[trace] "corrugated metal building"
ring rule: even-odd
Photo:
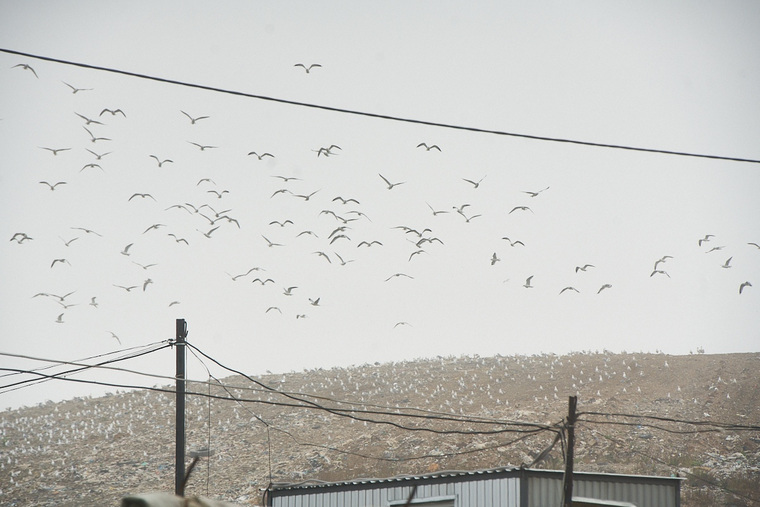
[[[412,503],[413,507],[557,507],[561,506],[563,472],[557,471],[519,468],[500,468],[486,470],[444,472],[414,476],[404,476],[385,479],[365,479],[333,483],[309,482],[287,485],[273,485],[268,490],[266,504],[270,507],[388,507],[403,506],[416,485],[416,489]],[[630,503],[638,507],[680,507],[680,478],[575,472],[573,484],[574,498],[581,497]]]

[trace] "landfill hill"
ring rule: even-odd
[[[660,353],[611,353],[606,351],[563,355],[445,357],[267,375],[250,379],[240,375],[188,386],[188,391],[212,396],[187,396],[186,433],[188,452],[210,448],[212,457],[200,459],[189,480],[187,492],[255,506],[261,503],[261,490],[269,484],[315,480],[332,481],[525,465],[535,468],[564,469],[564,440],[555,438],[568,414],[568,398],[578,396],[574,470],[683,477],[682,506],[687,507],[722,505],[760,505],[760,430],[760,364],[760,353],[673,356]],[[174,490],[175,408],[173,394],[143,389],[0,412],[0,504],[10,506],[118,505],[124,494]]]

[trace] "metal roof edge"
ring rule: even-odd
[[[274,493],[278,492],[321,489],[329,489],[345,487],[355,487],[359,488],[378,487],[383,484],[404,483],[416,483],[439,482],[447,480],[454,480],[483,479],[494,476],[505,477],[519,477],[521,473],[527,476],[562,476],[565,472],[561,470],[552,470],[524,468],[510,466],[487,469],[465,470],[450,470],[419,474],[407,474],[384,478],[360,478],[331,482],[314,479],[291,483],[272,483],[268,489]],[[576,471],[574,476],[603,480],[628,482],[641,480],[657,482],[680,481],[686,479],[679,477],[656,476]]]

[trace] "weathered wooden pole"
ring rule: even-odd
[[[185,458],[185,381],[186,376],[185,369],[185,360],[186,352],[185,339],[187,335],[187,327],[184,319],[176,319],[176,412],[175,463],[175,494],[179,496],[184,496]]]

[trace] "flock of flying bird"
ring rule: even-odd
[[[350,257],[347,248],[372,250],[383,247],[383,241],[361,235],[360,224],[372,221],[362,210],[359,198],[339,195],[331,197],[321,189],[302,192],[294,188],[303,178],[277,174],[268,176],[281,182],[268,199],[296,199],[306,204],[320,198],[331,205],[314,214],[320,219],[328,216],[334,224],[322,230],[303,229],[291,238],[311,237],[317,246],[311,254],[334,266],[346,266],[358,260]],[[190,246],[195,240],[173,229],[167,222],[177,221],[175,213],[185,213],[193,222],[195,230],[205,239],[214,239],[222,228],[243,229],[249,217],[240,216],[227,206],[227,198],[236,191],[217,187],[212,177],[198,179],[194,186],[207,196],[205,202],[164,203],[163,215],[166,219],[146,226],[140,236],[151,234],[163,234],[178,245]],[[105,172],[104,168],[114,150],[98,150],[100,146],[112,146],[114,139],[99,134],[98,130],[107,128],[106,119],[128,121],[124,110],[117,108],[98,107],[99,115],[91,117],[78,111],[71,111],[84,123],[80,126],[86,134],[80,147],[38,146],[58,161],[63,161],[71,150],[86,150],[93,158],[78,171],[98,170]],[[400,244],[414,245],[403,254],[407,264],[441,246],[450,239],[434,236],[431,228],[394,225]],[[483,213],[472,213],[473,204],[467,203],[437,209],[425,202],[434,217],[446,214],[460,217],[466,224],[483,217]],[[225,273],[234,282],[248,278],[251,283],[263,286],[279,284],[264,268],[256,266],[237,274]],[[139,282],[110,285],[127,293],[148,291],[154,282],[149,272],[157,263],[142,264],[132,261],[146,273]],[[68,303],[68,298],[78,291],[71,291],[63,296],[41,291],[33,297],[47,297],[62,306],[64,311],[53,322],[64,324],[65,311],[74,304]],[[332,144],[311,149],[317,159],[327,159],[341,155],[344,151],[340,145]],[[673,256],[665,255],[655,261],[649,278],[670,276],[664,267],[673,260]],[[261,226],[267,229],[288,230],[297,224],[288,218],[265,221]],[[261,150],[250,150],[246,156],[255,163],[265,163],[277,158],[275,154]],[[175,160],[153,153],[144,153],[145,160],[153,160],[157,169],[175,166]],[[267,248],[277,249],[286,246],[277,234],[267,232],[259,234]],[[377,182],[390,192],[407,183],[377,173]],[[180,109],[176,115],[184,118],[192,128],[211,119],[211,115],[194,116]],[[129,203],[146,201],[160,203],[150,192],[134,192],[125,200]],[[439,145],[420,142],[409,146],[432,155],[444,153]],[[34,240],[33,233],[15,232],[9,240],[23,246]],[[59,192],[68,181],[42,180],[38,183],[53,192]],[[538,190],[521,190],[531,204],[551,188],[547,186]],[[484,176],[479,178],[460,178],[475,191],[489,182]],[[218,146],[188,140],[186,144],[196,147],[198,153],[219,150]],[[285,283],[281,295],[290,299],[299,292],[299,285]],[[283,314],[282,306],[275,301],[261,309],[265,314]],[[398,271],[381,280],[387,283],[400,279],[414,279],[413,275]],[[511,207],[507,215],[535,212],[529,205],[521,204]],[[511,248],[526,248],[525,242],[504,235],[501,239]],[[71,264],[66,257],[55,257],[49,266],[52,271]],[[494,266],[503,260],[495,250],[490,256],[484,255],[483,264]],[[303,298],[304,308],[321,306],[321,297]],[[698,240],[698,247],[711,247],[716,236],[709,234]],[[583,263],[574,267],[577,275],[597,268],[593,263]],[[129,258],[138,239],[126,244],[119,253]],[[576,286],[566,285],[559,290],[559,295],[582,292]],[[101,233],[82,227],[71,227],[87,236],[100,237]],[[606,282],[593,289],[597,295],[613,288],[613,283]],[[62,82],[72,93],[93,92],[93,88],[79,88]],[[526,289],[535,289],[533,273],[521,285]],[[12,66],[28,71],[39,77],[34,69],[25,63]],[[321,65],[295,64],[307,73]],[[752,284],[747,280],[738,287],[739,294],[744,293]],[[733,267],[731,255],[720,267],[727,270]],[[412,326],[407,321],[398,321],[389,328]],[[297,320],[309,316],[302,309],[294,312]],[[91,307],[98,308],[97,296],[89,296]],[[705,251],[710,253],[722,250],[725,246],[714,246]],[[66,247],[78,240],[79,236],[67,240],[62,238]],[[180,304],[179,300],[172,300],[168,306]],[[109,331],[112,337],[119,340],[116,334]],[[760,249],[757,243],[747,244]]]

